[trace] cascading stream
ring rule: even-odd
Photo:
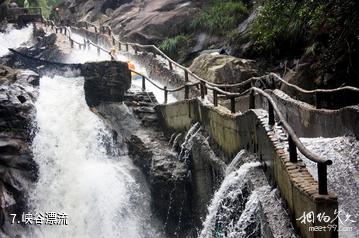
[[[333,161],[333,165],[328,166],[328,188],[330,192],[334,191],[338,194],[339,208],[341,215],[340,215],[342,223],[339,221],[339,227],[341,227],[339,234],[340,237],[359,237],[359,164],[358,160],[359,156],[359,140],[353,136],[343,136],[345,137],[327,138],[301,138],[301,140],[308,149],[323,158],[330,159]],[[310,173],[317,179],[317,165],[304,157],[300,152],[299,155],[306,164]],[[356,222],[345,221],[345,215],[349,215],[351,220]]]
[[[248,214],[254,209],[246,209],[247,198],[245,197],[244,190],[245,183],[247,182],[246,175],[249,169],[260,166],[260,162],[250,162],[242,165],[239,169],[229,172],[224,179],[220,187],[216,192],[208,208],[208,213],[203,224],[203,228],[199,236],[200,238],[221,237],[245,237],[244,229],[240,229],[240,227],[245,225],[244,222],[246,216],[250,216],[252,214]],[[258,200],[256,195],[254,195],[249,199],[248,206]],[[242,214],[237,219],[239,220],[234,219],[232,213],[241,212],[240,210],[244,210]]]
[[[33,26],[31,25],[27,27],[20,29],[15,29],[10,25],[7,29],[5,33],[0,33],[0,43],[1,41],[0,48],[0,57],[1,57],[9,53],[8,47],[9,48],[16,48],[20,46],[26,42],[30,41],[33,34]]]
[[[66,63],[83,63],[93,61],[100,61],[111,60],[111,57],[106,53],[101,51],[99,56],[96,47],[91,45],[89,49],[82,50],[78,48],[77,44],[75,44],[73,49],[72,49],[71,53],[65,60]],[[140,73],[144,75],[149,78],[150,78],[145,67],[131,60],[121,52],[117,52],[116,56],[118,61],[126,62],[130,62],[134,65],[135,71]],[[156,87],[152,84],[146,80],[146,92],[153,92],[154,95],[159,103],[164,103],[164,92]],[[140,76],[133,74],[132,77],[132,91],[140,91],[142,87],[142,79]],[[84,42],[84,38],[80,35],[72,32],[71,37],[78,42]],[[168,93],[168,103],[176,102],[177,100],[173,93]],[[158,86],[162,88],[165,86],[157,80],[154,80]]]
[[[111,137],[104,124],[86,105],[84,97],[83,85],[84,81],[83,77],[71,78],[56,76],[54,78],[42,77],[40,84],[40,95],[36,105],[37,113],[36,117],[37,131],[33,143],[34,158],[39,166],[39,180],[30,195],[30,212],[43,214],[47,212],[64,213],[68,215],[68,226],[49,225],[35,226],[31,233],[33,238],[74,237],[78,238],[87,237],[102,238],[121,237],[162,237],[157,231],[155,222],[150,213],[148,188],[138,179],[142,176],[126,155],[116,150],[111,141]]]

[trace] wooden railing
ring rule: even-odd
[[[328,195],[327,182],[327,166],[332,164],[331,160],[321,158],[310,151],[304,146],[292,128],[285,119],[285,118],[270,95],[261,89],[252,86],[254,78],[248,80],[241,83],[229,85],[220,85],[209,82],[193,74],[186,68],[169,59],[164,53],[158,50],[159,53],[169,60],[170,64],[175,64],[182,68],[186,74],[190,74],[200,82],[190,83],[187,78],[185,85],[176,88],[170,89],[166,86],[162,87],[155,82],[144,75],[138,72],[131,70],[134,73],[142,77],[142,90],[146,90],[146,81],[153,85],[164,92],[164,103],[167,103],[168,93],[184,90],[184,100],[190,99],[189,92],[191,88],[200,86],[200,98],[203,100],[210,89],[213,93],[213,106],[218,108],[218,98],[221,97],[231,101],[231,113],[236,113],[235,104],[235,99],[249,94],[249,109],[255,109],[255,94],[268,101],[268,125],[272,127],[275,125],[275,114],[277,117],[277,124],[281,124],[288,136],[288,149],[290,162],[297,163],[298,161],[297,149],[309,160],[317,164],[318,182],[318,193],[322,195]],[[88,40],[84,40],[83,43],[75,41],[71,36],[71,29],[68,27],[58,27],[54,26],[53,22],[47,22],[46,25],[49,26],[57,32],[59,32],[68,36],[72,46],[74,43],[79,45],[80,49],[86,49],[86,45],[91,45],[97,48],[98,52],[102,51],[112,56],[111,52]],[[251,87],[242,92],[231,92],[224,90],[224,88],[241,87],[248,86],[248,83]],[[127,45],[156,48],[155,46],[144,46],[132,43],[124,43]],[[101,28],[101,32],[107,29],[105,28]],[[108,33],[112,35],[112,31]]]

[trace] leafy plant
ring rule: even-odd
[[[358,13],[359,5],[359,1],[355,0],[338,0],[334,1],[320,0],[266,0],[260,10],[258,15],[253,24],[251,32],[251,36],[255,44],[255,50],[258,55],[266,55],[283,57],[298,56],[304,53],[310,54],[319,63],[314,66],[321,76],[330,75],[323,81],[334,80],[338,81],[330,83],[334,86],[338,86],[344,83],[352,85],[359,85],[359,63],[359,25],[358,27],[359,17]]]
[[[308,40],[314,31],[318,29],[321,17],[323,13],[326,0],[319,0],[315,1],[309,0],[300,1],[290,0],[267,0],[260,9],[257,17],[253,25],[251,34],[253,39],[255,39],[255,47],[260,53],[275,54],[285,54],[285,51],[297,54],[299,53],[303,46]]]
[[[195,31],[205,31],[211,34],[216,35],[222,35],[238,26],[238,25],[244,18],[248,13],[247,8],[242,1],[228,0],[213,0],[212,4],[202,11],[200,15],[192,22],[191,28]]]
[[[178,35],[176,36],[167,38],[167,39],[162,42],[159,46],[160,49],[170,57],[175,58],[177,58],[179,55],[181,50],[180,48],[186,43],[187,37],[183,35]]]

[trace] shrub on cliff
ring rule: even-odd
[[[247,8],[243,2],[238,0],[213,0],[211,4],[201,12],[199,16],[193,21],[192,25],[192,29],[196,31],[204,31],[214,35],[224,35],[224,34],[238,26],[238,25],[248,14]]]
[[[167,39],[162,42],[159,46],[160,49],[167,55],[172,58],[178,58],[181,54],[181,52],[183,47],[186,43],[187,37],[183,35],[178,35],[176,36],[167,38]]]
[[[359,1],[355,0],[337,0],[333,1],[321,0],[304,0],[300,1],[294,0],[266,0],[260,9],[258,16],[255,20],[251,32],[251,36],[255,43],[254,45],[257,55],[277,57],[288,57],[299,56],[305,52],[309,53],[318,60],[318,69],[322,75],[335,72],[336,77],[344,77],[351,81],[359,77],[357,61],[359,61],[358,51],[359,41],[359,16],[358,12],[359,6]]]

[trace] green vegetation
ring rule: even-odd
[[[247,16],[248,12],[247,8],[242,1],[230,0],[213,0],[211,4],[205,9],[201,13],[193,22],[191,28],[196,31],[204,31],[214,35],[225,35],[229,31],[237,27],[240,22]]]
[[[323,75],[327,72],[335,72],[343,77],[353,80],[359,77],[358,67],[357,63],[359,58],[357,49],[359,45],[359,17],[358,13],[359,5],[359,1],[353,0],[338,0],[334,1],[320,0],[304,0],[300,1],[292,0],[266,0],[259,12],[258,16],[254,22],[251,34],[252,38],[255,42],[255,50],[258,55],[280,57],[287,57],[298,56],[304,53],[310,54],[321,62],[316,66],[322,71]]]
[[[262,53],[274,53],[274,51],[291,49],[291,53],[299,53],[296,49],[300,49],[303,45],[319,27],[321,18],[324,12],[324,8],[326,0],[318,0],[314,1],[310,0],[301,1],[289,0],[268,0],[264,2],[254,23],[252,31],[252,35],[256,42],[256,49]]]
[[[59,3],[62,0],[17,0],[18,5],[22,7],[24,7],[27,5],[29,5],[29,7],[41,7],[43,12],[44,17],[48,17],[51,11],[51,8]]]
[[[159,47],[162,51],[170,57],[172,58],[176,58],[180,56],[181,51],[183,47],[186,43],[187,37],[183,35],[179,35],[172,37],[168,38],[161,43]]]

